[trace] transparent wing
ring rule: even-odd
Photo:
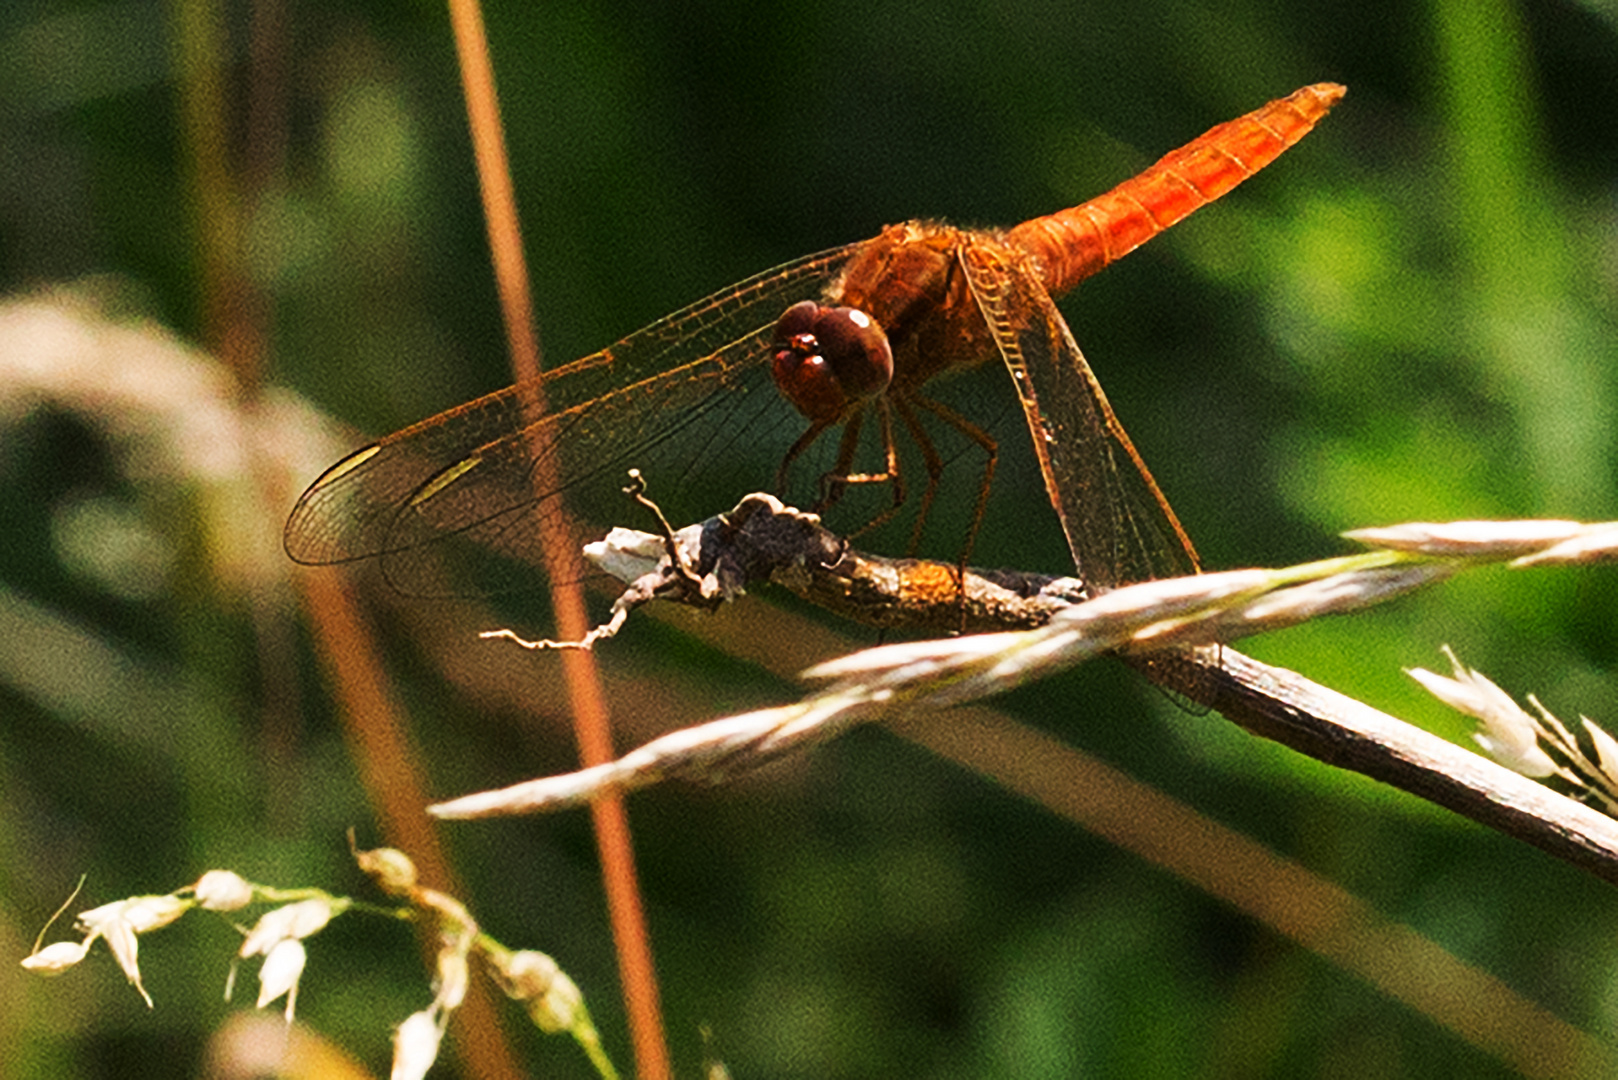
[[[1018,392],[1049,497],[1060,519],[1081,578],[1095,591],[1128,583],[1195,572],[1198,566],[1193,546],[1114,413],[1058,309],[1023,257],[1013,256],[990,243],[976,242],[962,247],[960,259],[972,293]]]
[[[665,318],[598,353],[442,413],[353,453],[317,479],[295,506],[284,533],[286,550],[298,562],[323,565],[379,557],[389,582],[406,593],[427,594],[537,587],[544,529],[562,526],[581,543],[598,531],[576,525],[579,516],[640,525],[621,489],[631,466],[645,471],[652,492],[676,522],[710,514],[743,493],[772,485],[779,455],[803,429],[803,422],[774,390],[769,371],[769,343],[774,322],[787,307],[801,299],[817,299],[859,245],[850,245],[795,261],[726,289]],[[441,546],[462,541],[524,564],[476,582],[446,585],[437,555]]]

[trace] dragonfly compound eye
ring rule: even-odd
[[[892,350],[881,327],[868,314],[850,307],[826,307],[805,300],[790,307],[778,321],[775,331],[774,378],[782,394],[809,420],[833,420],[841,416],[850,403],[873,397],[885,390],[893,374]]]

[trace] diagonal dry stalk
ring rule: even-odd
[[[1040,592],[1005,619],[1043,618],[1038,627],[878,647],[809,670],[807,677],[829,684],[795,704],[750,713],[675,732],[610,763],[434,806],[437,815],[458,818],[556,809],[676,776],[713,779],[840,733],[851,726],[975,700],[1115,650],[1154,681],[1258,734],[1333,765],[1364,773],[1546,850],[1606,880],[1618,883],[1618,822],[1474,754],[1283,669],[1266,666],[1229,649],[1196,649],[1319,617],[1362,609],[1468,569],[1505,562],[1515,567],[1602,562],[1618,557],[1618,524],[1559,521],[1417,523],[1348,534],[1381,550],[1282,569],[1213,573],[1124,587],[1077,604]],[[761,572],[812,596],[833,595],[838,585],[804,586],[802,579],[860,580],[870,592],[888,590],[887,625],[912,609],[924,625],[936,614],[905,581],[921,563],[880,559],[849,551],[832,567],[813,562],[825,538],[803,533],[803,549],[774,551],[778,564]],[[696,548],[687,557],[721,575],[729,552]],[[682,530],[681,541],[699,545],[724,529]],[[657,590],[638,580],[636,596],[651,597]],[[983,577],[972,575],[967,589],[985,589]],[[677,599],[680,586],[670,574],[670,597]],[[642,566],[649,579],[669,572]]]
[[[1617,529],[1566,522],[1509,522],[1410,526],[1358,535],[1398,548],[1296,567],[1149,583],[1076,606],[1064,598],[1076,583],[1013,573],[967,579],[976,615],[1003,611],[1008,625],[1026,626],[1068,606],[1055,630],[1006,632],[876,649],[818,669],[842,680],[796,705],[729,718],[666,736],[605,767],[468,798],[442,810],[512,812],[588,800],[603,787],[634,787],[676,774],[711,780],[867,720],[884,719],[895,732],[1114,841],[1239,908],[1530,1076],[1574,1075],[1609,1059],[1606,1046],[1335,885],[1085,755],[979,705],[940,714],[918,706],[931,692],[948,701],[997,689],[989,667],[1010,683],[1074,659],[1062,649],[1089,655],[1146,631],[1198,640],[1191,627],[1214,633],[1294,623],[1315,615],[1364,607],[1462,570],[1507,560],[1519,567],[1554,560],[1590,562],[1612,557]],[[1300,677],[1221,648],[1217,665],[1178,648],[1139,655],[1149,677],[1217,710],[1247,729],[1322,760],[1390,783],[1554,854],[1609,881],[1618,881],[1618,823],[1511,771]],[[949,604],[932,604],[903,582],[928,580],[927,565],[848,554],[832,567],[780,552],[776,576],[815,598],[841,597],[843,614],[875,613],[882,625],[898,625],[906,611],[932,627]],[[798,554],[824,550],[824,538],[809,537]],[[729,573],[721,562],[707,571],[716,581]],[[1087,622],[1088,643],[1070,630]]]

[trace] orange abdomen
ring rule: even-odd
[[[1308,86],[1242,117],[1221,124],[1105,194],[1076,207],[1026,222],[1010,231],[1007,241],[1036,257],[1046,289],[1057,296],[1209,202],[1218,198],[1264,167],[1307,134],[1346,92],[1342,85],[1324,83]]]

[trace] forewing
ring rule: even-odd
[[[407,593],[447,592],[435,565],[436,548],[463,539],[526,565],[520,572],[534,586],[544,528],[566,527],[581,541],[593,531],[574,527],[575,515],[608,515],[620,523],[641,525],[620,490],[630,467],[646,470],[654,498],[690,491],[706,472],[723,476],[741,438],[789,443],[803,425],[779,399],[769,377],[769,346],[774,320],[795,301],[818,298],[858,245],[851,245],[802,259],[752,278],[674,313],[601,352],[447,411],[357,451],[328,470],[301,497],[284,530],[286,550],[299,563],[326,564],[381,557],[389,581]],[[689,512],[707,515],[774,479],[768,469],[738,490],[703,490]],[[511,587],[510,577],[492,587]]]
[[[1080,576],[1092,590],[1100,591],[1137,581],[1196,572],[1197,562],[1191,543],[1120,423],[1055,304],[1022,258],[986,242],[964,246],[959,257],[975,300],[1017,389],[1050,500],[1060,519]]]

